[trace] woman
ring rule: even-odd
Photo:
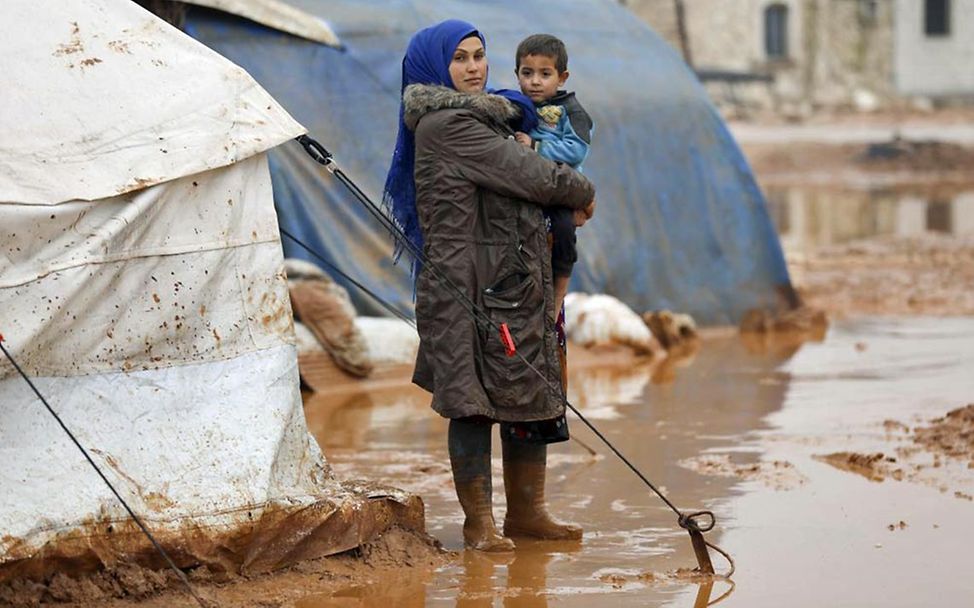
[[[551,273],[541,205],[559,205],[594,212],[594,186],[579,173],[545,159],[513,140],[513,130],[528,131],[536,120],[532,102],[518,92],[485,93],[488,69],[483,36],[470,24],[452,19],[415,33],[403,61],[403,89],[399,136],[385,190],[385,202],[414,245],[421,248],[430,264],[416,263],[416,317],[421,341],[413,381],[433,393],[432,408],[450,421],[448,443],[457,495],[465,514],[464,537],[466,546],[485,551],[509,551],[515,547],[508,536],[567,539],[581,539],[581,528],[553,520],[546,511],[544,493],[547,442],[567,439],[554,322]],[[493,519],[490,463],[491,426],[501,421],[507,510],[502,537]],[[505,342],[491,324],[476,321],[469,309],[469,302],[485,312],[496,324],[508,327],[517,349],[543,377],[506,352]]]

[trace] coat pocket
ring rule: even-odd
[[[494,407],[504,409],[522,409],[535,403],[538,392],[543,390],[544,381],[540,378],[517,356],[509,356],[498,328],[506,323],[512,337],[516,350],[535,366],[542,349],[544,326],[544,301],[542,289],[535,277],[529,274],[514,273],[505,277],[483,292],[482,296],[485,311],[493,324],[487,327],[482,337],[483,364],[482,369],[483,385]]]

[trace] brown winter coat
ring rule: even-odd
[[[415,132],[415,176],[417,207],[427,257],[476,305],[498,324],[507,322],[519,352],[548,378],[547,385],[517,357],[508,357],[497,331],[477,322],[427,264],[422,270],[417,281],[416,316],[421,341],[413,381],[433,394],[432,409],[449,418],[482,415],[500,421],[525,421],[549,419],[565,413],[560,394],[548,388],[562,386],[555,332],[550,261],[541,206],[551,204],[583,209],[594,197],[594,185],[570,167],[546,160],[511,138],[506,122],[515,115],[516,107],[502,97],[488,94],[466,94],[444,87],[411,84],[404,93],[405,124]]]

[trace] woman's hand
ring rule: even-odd
[[[533,142],[530,136],[523,132],[517,131],[514,136],[516,141],[528,147],[532,147]]]
[[[596,205],[596,201],[593,199],[585,208],[581,209],[575,210],[573,214],[574,223],[576,227],[580,227],[593,217]]]

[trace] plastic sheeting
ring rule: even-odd
[[[291,341],[291,317],[276,220],[272,205],[266,155],[262,154],[231,166],[175,180],[136,192],[94,202],[76,201],[45,207],[0,203],[0,231],[10,232],[0,247],[7,254],[0,261],[0,309],[4,332],[21,365],[32,374],[63,376],[107,371],[145,369],[225,359]],[[0,377],[13,371],[6,360],[0,360]]]
[[[440,19],[458,17],[475,23],[487,36],[492,86],[514,88],[513,53],[519,40],[534,32],[550,32],[564,39],[569,50],[571,76],[567,88],[575,90],[596,123],[594,143],[584,171],[597,184],[599,208],[595,220],[579,231],[580,261],[571,286],[574,290],[615,295],[637,311],[666,308],[690,313],[703,324],[735,323],[749,307],[771,307],[792,293],[781,249],[761,194],[745,160],[699,82],[672,48],[623,7],[607,0],[578,0],[553,4],[539,0],[371,2],[292,0],[293,4],[327,18],[345,45],[344,51],[326,48],[228,17],[189,12],[187,32],[244,67],[332,152],[349,175],[377,201],[395,142],[402,54],[411,33]],[[390,238],[333,178],[315,167],[298,146],[288,144],[270,154],[275,198],[281,224],[325,255],[327,259],[406,311],[413,303],[407,263],[392,266]],[[351,285],[346,285],[361,308],[380,315],[384,312]],[[286,255],[313,259],[285,238]]]
[[[256,22],[281,31],[336,47],[340,45],[340,41],[325,21],[279,0],[183,0],[183,2],[216,9],[251,19]]]
[[[0,19],[8,27],[0,40],[0,78],[4,84],[0,104],[0,201],[50,206],[71,199],[95,200],[109,197],[236,162],[266,150],[304,131],[246,72],[133,3],[116,0],[31,0],[8,0],[0,4]]]
[[[118,372],[66,378],[37,378],[36,383],[61,416],[134,509],[148,520],[174,525],[191,516],[199,526],[225,525],[238,519],[226,511],[261,508],[274,501],[314,502],[311,496],[341,496],[342,491],[324,467],[316,444],[309,438],[302,411],[294,346],[282,346],[223,361],[127,373]],[[124,510],[20,377],[0,381],[4,405],[0,430],[0,455],[8,465],[0,469],[0,488],[16,489],[0,506],[0,528],[5,532],[0,546],[0,563],[29,556],[62,531],[75,527],[128,519]]]
[[[8,30],[0,45],[0,327],[7,348],[116,487],[181,564],[215,563],[261,569],[348,549],[405,511],[413,527],[423,527],[420,501],[383,492],[394,504],[377,505],[368,492],[356,494],[336,481],[306,426],[301,400],[291,313],[265,149],[300,134],[303,129],[241,69],[126,0],[80,0],[71,4],[42,0],[7,0],[0,9]],[[5,357],[0,368],[0,579],[93,569],[121,558],[163,567],[123,509]]]

